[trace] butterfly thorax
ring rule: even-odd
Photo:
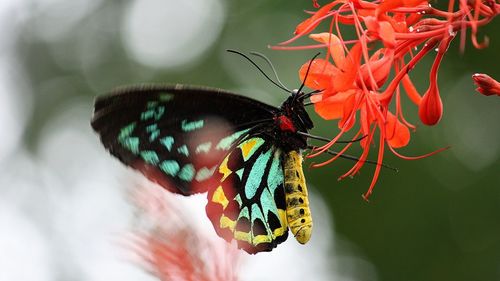
[[[301,99],[297,98],[297,94],[292,94],[288,99],[284,101],[280,108],[275,112],[274,120],[276,125],[275,127],[274,136],[282,145],[285,151],[291,151],[305,149],[307,146],[307,139],[304,135],[297,134],[298,131],[307,133],[311,129],[313,128],[313,124],[305,108]]]

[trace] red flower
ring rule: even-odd
[[[133,198],[143,215],[142,221],[150,222],[150,229],[146,230],[142,229],[132,237],[132,248],[140,260],[144,268],[156,276],[159,280],[224,281],[234,281],[238,280],[235,269],[237,267],[239,252],[234,246],[219,239],[215,240],[209,238],[186,222],[186,217],[182,217],[182,212],[172,206],[175,206],[167,196],[171,196],[161,189],[154,187],[141,187],[134,193]]]
[[[416,128],[404,118],[401,103],[400,85],[405,91],[406,95],[419,109],[420,120],[426,125],[436,125],[443,115],[443,105],[439,92],[437,77],[441,61],[456,33],[470,28],[473,45],[479,48],[486,46],[487,39],[482,43],[478,43],[476,37],[478,27],[486,24],[500,13],[500,5],[495,1],[461,1],[457,11],[452,10],[454,6],[451,0],[448,12],[431,7],[425,0],[385,0],[381,1],[337,0],[323,6],[297,26],[294,37],[272,48],[279,49],[298,49],[327,48],[327,55],[322,59],[317,59],[312,63],[307,79],[305,75],[309,62],[302,66],[299,73],[301,79],[306,79],[305,84],[312,89],[322,90],[320,94],[310,97],[316,111],[322,118],[329,120],[338,120],[337,125],[340,131],[332,141],[325,145],[316,149],[309,157],[314,157],[326,151],[344,134],[352,129],[356,129],[355,137],[366,136],[360,143],[363,151],[357,164],[340,178],[356,174],[366,161],[370,149],[378,131],[378,153],[377,162],[382,163],[385,145],[395,154],[405,159],[417,159],[428,156],[441,150],[418,157],[408,157],[400,155],[393,149],[407,146],[410,140],[410,129]],[[422,97],[414,86],[409,73],[420,60],[437,47],[437,53],[430,72],[428,89]],[[474,79],[479,86],[478,91],[487,95],[498,94],[498,82],[489,80],[482,76],[475,76]],[[305,46],[288,46],[297,39],[307,34],[320,44]],[[329,32],[310,34],[321,23],[328,20],[330,28]],[[348,40],[344,39],[342,31],[351,26],[357,36]],[[379,174],[381,165],[377,165],[370,188],[364,196],[368,197],[372,190]],[[323,166],[335,160],[338,155],[328,160],[313,166]],[[351,145],[350,144],[340,152],[344,153]],[[463,50],[464,39],[461,44]]]
[[[475,83],[475,84],[479,87],[475,89],[480,93],[486,96],[488,96],[495,95],[500,96],[500,83],[489,76],[485,74],[474,74],[472,77]]]

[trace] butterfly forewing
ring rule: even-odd
[[[98,132],[105,147],[115,156],[126,164],[139,170],[149,178],[170,191],[187,195],[198,192],[203,192],[212,185],[213,175],[221,161],[236,142],[246,137],[252,128],[262,120],[270,120],[273,115],[274,107],[253,100],[216,89],[177,85],[175,86],[147,86],[123,88],[115,91],[109,95],[100,97],[96,100],[92,126]]]
[[[218,167],[216,175],[220,181],[218,185],[210,189],[208,195],[207,214],[212,222],[217,233],[227,241],[236,240],[239,247],[250,253],[254,253],[262,251],[270,251],[280,243],[286,240],[288,233],[286,214],[285,197],[283,185],[284,181],[283,166],[283,152],[269,140],[262,136],[254,136],[246,139],[233,148]]]

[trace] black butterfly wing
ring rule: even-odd
[[[277,108],[260,102],[219,89],[180,85],[145,85],[118,89],[107,95],[98,97],[95,102],[94,113],[91,123],[92,127],[100,136],[102,142],[109,152],[127,165],[139,170],[151,180],[158,183],[169,191],[186,195],[205,191],[211,185],[210,181],[217,167],[234,143],[249,134],[256,125],[268,122],[272,119]]]

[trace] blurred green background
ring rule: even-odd
[[[317,51],[274,51],[266,47],[290,38],[296,25],[307,16],[302,10],[313,8],[310,1],[264,0],[242,1],[213,0],[207,1],[69,1],[45,0],[41,1],[13,1],[2,10],[1,19],[2,75],[11,82],[2,91],[16,93],[14,105],[22,113],[5,117],[16,121],[12,134],[18,134],[0,153],[6,163],[15,156],[16,149],[23,148],[36,159],[41,153],[40,138],[48,127],[57,126],[53,121],[65,122],[60,116],[68,116],[68,109],[76,108],[91,115],[93,98],[119,85],[149,82],[199,84],[232,90],[277,106],[286,96],[263,78],[254,68],[237,56],[224,52],[227,48],[265,53],[274,63],[284,83],[293,88],[300,84],[296,70]],[[496,97],[484,97],[474,91],[471,75],[477,71],[500,79],[500,20],[480,29],[480,41],[486,34],[490,39],[490,47],[483,50],[474,49],[468,41],[465,53],[458,52],[458,37],[446,55],[439,74],[440,90],[445,108],[442,121],[435,127],[423,127],[417,118],[417,109],[404,100],[405,117],[419,126],[409,146],[399,151],[406,155],[419,155],[450,145],[451,149],[426,159],[406,162],[386,151],[385,162],[400,169],[398,173],[383,169],[369,204],[360,197],[369,186],[374,169],[367,164],[355,178],[337,182],[337,178],[352,166],[352,162],[340,160],[324,168],[305,170],[307,178],[313,189],[328,205],[337,238],[350,242],[348,250],[373,266],[373,274],[359,274],[354,280],[500,280],[500,124],[500,100]],[[420,92],[425,91],[432,58],[426,58],[412,73]],[[332,137],[338,132],[336,122],[327,122],[315,117],[314,134]],[[62,143],[68,147],[64,151],[79,150],[78,144]],[[9,131],[2,130],[4,140],[12,137]],[[351,154],[360,154],[361,150],[355,144]],[[103,151],[100,157],[110,157]]]

